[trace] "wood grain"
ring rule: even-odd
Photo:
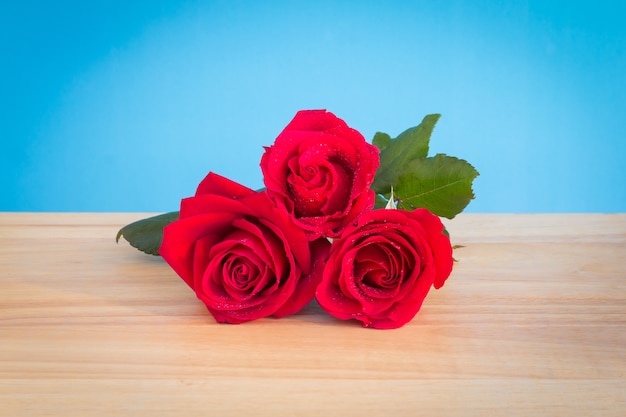
[[[416,319],[401,329],[389,331],[367,329],[326,316],[314,303],[297,315],[280,320],[266,319],[240,325],[217,325],[200,302],[160,258],[141,254],[124,242],[116,245],[113,237],[122,225],[149,215],[145,213],[0,213],[0,416],[144,415],[157,416],[217,415],[294,416],[405,416],[621,416],[626,415],[626,220],[625,214],[464,214],[447,223],[455,244],[464,245],[454,253],[459,261],[444,288],[431,292]]]

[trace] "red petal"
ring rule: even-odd
[[[442,287],[452,271],[453,265],[453,260],[452,249],[449,238],[443,234],[444,226],[439,218],[426,209],[421,208],[410,212],[412,217],[418,220],[424,228],[427,234],[427,238],[431,247],[433,255],[435,261],[436,273],[433,286],[437,289]]]
[[[311,272],[301,277],[293,293],[287,302],[272,315],[278,318],[293,314],[299,311],[305,306],[314,298],[317,287],[322,278],[324,268],[330,247],[330,242],[326,239],[319,239],[310,243],[312,262]]]
[[[196,195],[213,194],[222,196],[234,199],[255,193],[255,191],[229,179],[212,172],[209,173],[200,183],[197,188]]]

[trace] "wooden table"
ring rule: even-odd
[[[387,331],[363,329],[357,323],[337,322],[313,304],[297,315],[280,320],[266,319],[241,325],[217,325],[192,292],[160,258],[142,254],[125,243],[115,244],[114,235],[121,226],[149,214],[52,214],[0,213],[0,416],[118,416],[122,415],[171,416],[368,416],[625,416],[626,408],[626,214],[545,215],[465,214],[448,223],[454,243],[466,246],[454,252],[459,261],[444,288],[431,292],[417,318],[402,329]]]

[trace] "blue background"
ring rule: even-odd
[[[431,153],[444,152],[470,161],[481,173],[474,186],[477,195],[467,212],[626,212],[626,2],[622,1],[419,1],[178,1],[2,1],[0,8],[0,187],[0,211],[168,211],[177,209],[180,198],[190,195],[209,169],[254,188],[262,187],[259,156],[299,109],[326,108],[371,139],[377,130],[394,135],[416,124],[429,112],[443,115],[433,135]]]

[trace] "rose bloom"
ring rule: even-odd
[[[256,192],[216,174],[210,173],[199,185],[195,196],[181,200],[180,219],[165,227],[161,246],[159,252],[172,268],[195,292],[218,322],[240,323],[268,316],[281,317],[295,313],[312,300],[323,269],[323,263],[330,244],[325,239],[309,242],[304,233],[284,210],[277,209],[265,192]]]
[[[380,162],[378,148],[367,143],[362,135],[331,113],[324,110],[299,111],[294,118],[279,135],[271,147],[267,147],[261,161],[261,167],[267,192],[277,205],[291,214],[312,240],[321,236],[328,237],[335,237],[362,213],[374,206],[374,192],[369,190]]]
[[[444,227],[439,218],[425,209],[410,211],[389,209],[371,211],[362,215],[355,224],[348,227],[332,245],[321,283],[317,288],[316,297],[321,307],[334,317],[345,320],[352,319],[360,320],[363,326],[384,329],[398,328],[410,321],[417,313],[431,287],[441,288],[451,272],[453,263],[452,248],[449,239],[443,232]]]

